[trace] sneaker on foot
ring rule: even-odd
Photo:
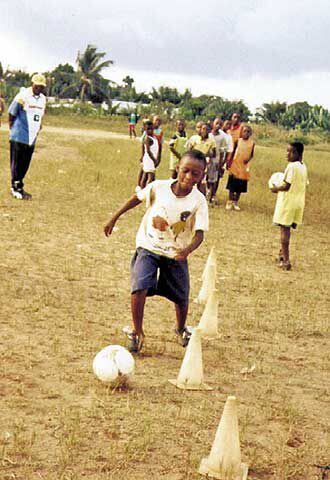
[[[137,353],[141,351],[144,341],[144,333],[142,333],[138,336],[134,330],[133,330],[128,326],[127,326],[123,328],[123,331],[129,340],[128,348],[129,352],[133,353]]]
[[[231,210],[233,207],[233,203],[231,201],[227,201],[225,208],[227,210]]]
[[[131,353],[139,353],[141,350],[143,345],[144,339],[144,335],[136,335],[135,332],[134,332],[131,337],[128,347],[128,351]]]
[[[288,262],[282,261],[280,265],[283,270],[286,271],[290,271],[292,267],[290,262]]]
[[[25,191],[23,190],[25,189],[19,189],[11,188],[11,193],[14,198],[24,200],[28,200],[32,198],[32,195]]]
[[[181,330],[176,329],[175,331],[176,336],[177,335],[179,342],[183,347],[187,347],[188,344],[192,333],[190,327],[185,327]]]
[[[236,211],[240,211],[241,210],[238,204],[237,203],[233,203],[233,209]]]

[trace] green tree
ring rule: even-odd
[[[49,85],[49,96],[60,96],[64,89],[68,87],[74,83],[76,79],[76,74],[72,65],[67,63],[65,64],[59,64],[55,69],[50,72],[46,72],[46,77],[48,81]]]
[[[134,79],[128,75],[122,80],[124,84],[124,88],[131,89],[133,85],[134,81]]]
[[[261,111],[259,111],[257,115],[258,119],[260,119],[273,124],[279,124],[283,115],[285,114],[287,108],[287,104],[284,102],[280,102],[276,101],[278,102],[264,103],[262,106]]]
[[[101,72],[103,69],[108,67],[113,64],[112,60],[100,61],[105,57],[106,53],[104,52],[97,52],[97,47],[89,44],[83,53],[78,52],[77,59],[77,70],[75,73],[75,78],[74,82],[62,90],[61,95],[63,96],[70,92],[78,93],[81,101],[84,102],[87,95],[90,99],[91,96],[102,98],[107,98],[109,93],[109,82],[102,77]]]

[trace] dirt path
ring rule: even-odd
[[[63,135],[69,135],[77,137],[78,136],[91,137],[101,139],[119,139],[130,140],[127,134],[124,134],[107,131],[92,129],[83,129],[60,127],[46,126],[42,129],[47,133],[51,133]]]
[[[42,131],[46,133],[65,135],[70,135],[76,137],[82,136],[95,138],[102,139],[119,139],[130,140],[129,136],[126,134],[100,130],[94,129],[82,129],[61,127],[49,126],[44,126]],[[3,123],[1,130],[8,129],[8,124]]]

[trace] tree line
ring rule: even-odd
[[[89,101],[96,104],[107,102],[110,114],[116,113],[116,108],[111,107],[113,99],[133,102],[139,105],[139,113],[146,113],[150,110],[156,113],[165,113],[170,117],[174,115],[182,117],[188,120],[196,120],[200,118],[211,118],[217,116],[228,118],[235,112],[240,113],[243,121],[247,121],[251,116],[251,112],[242,100],[229,100],[219,96],[209,95],[193,96],[190,90],[186,88],[182,94],[175,88],[161,85],[158,89],[154,88],[149,92],[138,92],[134,85],[135,81],[131,76],[127,75],[120,84],[107,79],[102,76],[102,71],[113,64],[113,60],[105,60],[106,53],[98,51],[97,47],[88,44],[84,52],[78,52],[75,67],[68,63],[59,65],[51,71],[44,72],[47,80],[47,95],[59,98],[72,98],[84,102]],[[254,120],[258,122],[274,124],[288,129],[299,129],[306,132],[316,128],[330,133],[330,114],[328,110],[318,105],[311,106],[306,102],[298,102],[291,104],[284,102],[272,102],[263,104],[257,111]],[[0,91],[9,102],[21,87],[30,86],[30,74],[22,70],[3,69],[0,62]]]

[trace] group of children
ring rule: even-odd
[[[169,145],[171,154],[170,161],[171,178],[167,180],[155,180],[155,171],[161,159],[162,134],[159,117],[154,118],[154,122],[146,120],[142,143],[142,167],[139,177],[139,186],[134,194],[111,218],[104,228],[105,235],[110,236],[117,221],[121,215],[145,201],[147,208],[136,236],[136,250],[131,263],[131,307],[133,328],[128,334],[130,341],[129,350],[134,353],[140,352],[144,341],[143,319],[146,297],[157,294],[166,297],[175,304],[176,322],[175,332],[184,347],[189,343],[190,331],[185,327],[189,304],[189,278],[187,258],[203,242],[204,232],[208,230],[208,202],[213,204],[219,182],[226,166],[229,172],[227,187],[229,191],[229,199],[225,208],[239,210],[238,201],[242,192],[247,192],[247,183],[249,179],[249,164],[254,154],[254,143],[251,139],[252,131],[250,126],[241,124],[239,114],[234,114],[231,120],[222,123],[218,117],[213,121],[211,130],[206,123],[200,122],[196,125],[196,134],[187,140],[184,120],[177,120],[177,130],[170,140]],[[273,222],[281,228],[279,263],[284,270],[290,270],[289,247],[291,229],[302,221],[307,181],[307,169],[302,159],[304,147],[300,142],[289,144],[287,152],[288,165],[285,171],[282,184],[271,188],[274,193],[278,193]],[[155,124],[158,129],[155,137]]]
[[[253,157],[255,143],[251,140],[252,130],[250,126],[241,124],[239,113],[234,113],[230,120],[223,121],[217,117],[211,122],[196,122],[196,133],[189,138],[187,137],[185,121],[181,119],[176,121],[176,130],[169,141],[170,157],[169,169],[171,178],[176,180],[177,176],[176,167],[183,154],[188,151],[197,150],[203,153],[206,158],[206,167],[205,174],[198,186],[199,190],[205,195],[210,205],[218,205],[218,200],[216,196],[220,181],[224,174],[226,167],[229,171],[227,187],[229,191],[229,198],[226,204],[226,210],[240,210],[238,203],[241,193],[246,192],[249,178],[249,164]],[[161,153],[163,138],[163,133],[161,129],[161,118],[157,116],[152,120],[145,120],[143,124],[141,167],[138,179],[138,187],[143,188],[149,183],[155,180],[155,172],[161,160]]]

